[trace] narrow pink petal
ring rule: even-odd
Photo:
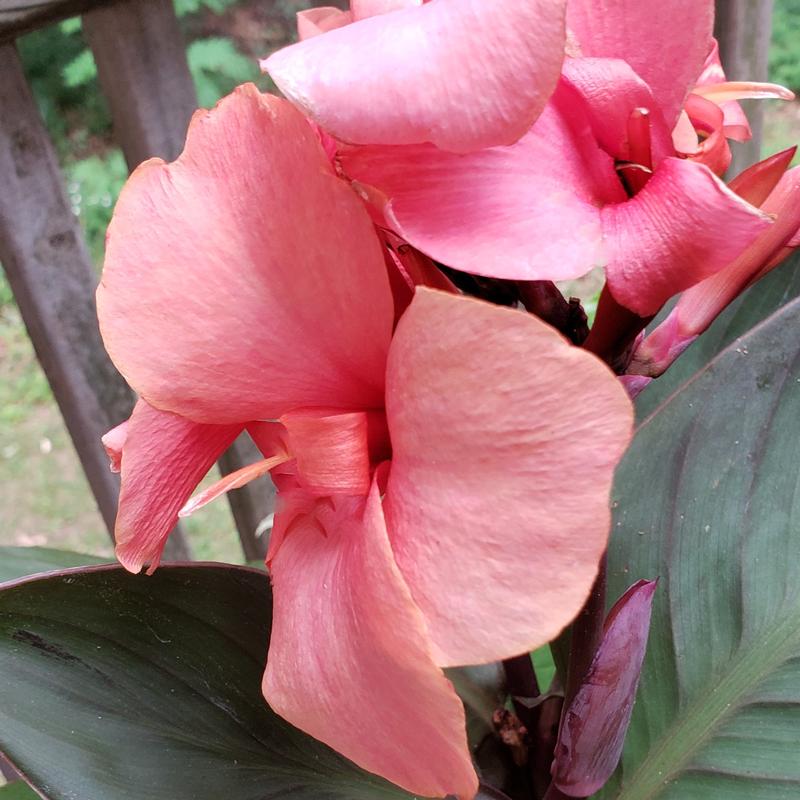
[[[353,21],[352,13],[333,7],[317,7],[297,12],[297,23],[298,37],[301,41],[349,24]]]
[[[611,157],[598,148],[590,127],[582,98],[568,84],[562,84],[532,130],[515,144],[462,155],[444,152],[429,145],[398,147],[358,147],[342,151],[342,165],[349,176],[378,188],[390,199],[386,211],[396,232],[415,247],[440,262],[468,272],[502,278],[559,280],[579,277],[604,261],[599,205],[624,200],[626,196]]]
[[[610,58],[575,58],[565,60],[562,73],[572,86],[576,88],[587,103],[593,132],[604,149],[618,160],[634,161],[628,139],[628,120],[635,110],[641,108],[648,110],[651,123],[651,145],[653,164],[649,166],[657,165],[664,157],[675,155],[670,131],[648,85],[622,60]]]
[[[621,384],[597,358],[573,346],[533,315],[419,287],[392,340],[387,376],[387,415],[394,453],[384,504],[392,546],[400,569],[425,617],[437,663],[444,666],[488,662],[530,650],[553,638],[575,615],[586,599],[609,535],[609,493],[614,469],[631,434],[631,405]]]
[[[121,469],[121,461],[123,448],[127,439],[128,427],[128,419],[107,432],[101,439],[103,445],[110,460],[110,468],[112,472],[119,473]]]
[[[700,75],[711,47],[714,12],[714,0],[668,0],[656,3],[637,0],[571,0],[568,4],[567,23],[583,56],[623,59],[649,85],[670,129],[676,122],[686,97]]]
[[[235,489],[241,488],[256,479],[268,474],[273,469],[290,459],[285,452],[270,458],[264,459],[236,470],[224,476],[218,481],[189,500],[179,511],[178,516],[182,518],[188,517],[214,500]]]
[[[354,19],[359,20],[408,8],[418,7],[423,5],[424,0],[351,0],[350,5],[350,9]]]
[[[463,708],[448,680],[432,661],[424,621],[396,566],[388,540],[376,484],[367,498],[336,498],[327,508],[317,505],[314,518],[297,519],[271,563],[274,600],[272,635],[263,686],[264,696],[276,712],[301,729],[324,742],[369,771],[377,773],[418,796],[437,797],[452,794],[464,800],[472,800],[478,787],[467,744]]]
[[[734,194],[705,166],[676,158],[668,158],[663,161],[645,188],[629,201],[603,208],[603,228],[608,241],[609,257],[606,273],[609,287],[617,302],[643,317],[654,315],[669,298],[718,272],[741,254],[772,223],[769,217]]]
[[[793,239],[800,229],[800,166],[785,173],[763,204],[762,210],[776,220],[748,248],[722,270],[683,293],[669,315],[644,341],[635,352],[629,371],[656,377],[663,373],[693,340],[706,330],[723,309],[748,286],[779,264],[787,255]]]
[[[364,412],[338,413],[334,411],[319,409],[296,410],[282,416],[280,421],[287,429],[291,451],[296,457],[297,472],[301,486],[314,494],[366,494],[370,486],[370,462],[368,444],[368,415]]]
[[[242,86],[210,112],[197,112],[191,124],[184,153],[170,166],[153,159],[137,169],[122,192],[109,230],[105,266],[98,294],[98,312],[104,341],[115,363],[138,392],[152,404],[198,421],[224,423],[273,418],[297,406],[376,407],[382,402],[384,365],[393,321],[393,306],[380,243],[363,205],[345,183],[336,177],[310,125],[288,102],[258,92],[252,85]]]
[[[789,101],[795,98],[794,93],[785,87],[776,84],[755,82],[741,82],[737,81],[697,86],[693,89],[693,93],[703,97],[719,105],[728,102],[746,99],[780,99]]]
[[[556,84],[564,52],[564,0],[436,0],[425,4],[375,16],[278,51],[261,63],[284,94],[336,138],[358,144],[413,144],[429,142],[449,151],[463,152],[516,141],[532,126]]]
[[[150,574],[157,566],[168,535],[178,520],[178,512],[218,457],[236,438],[242,429],[242,425],[210,425],[195,423],[171,413],[158,410],[139,399],[129,420],[121,458],[121,488],[115,532],[117,558],[126,569],[138,573],[148,563]]]
[[[555,754],[553,771],[555,784],[566,796],[585,798],[600,790],[615,770],[621,754],[632,711],[647,643],[653,598],[657,581],[642,581],[631,586],[609,612],[602,641],[581,687],[564,715]]]
[[[775,188],[788,168],[797,150],[797,145],[777,153],[750,166],[730,181],[729,188],[749,203],[759,208]]]

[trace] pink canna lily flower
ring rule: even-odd
[[[550,640],[575,616],[589,592],[609,531],[608,499],[613,471],[631,434],[631,406],[623,390],[607,368],[533,316],[438,289],[418,288],[397,320],[383,245],[360,199],[336,174],[310,125],[290,104],[246,86],[192,120],[184,153],[171,165],[153,159],[137,169],[122,192],[110,229],[97,307],[106,348],[141,397],[129,421],[105,437],[122,485],[116,532],[118,558],[130,571],[156,567],[166,538],[177,518],[251,478],[270,471],[279,491],[268,561],[274,596],[273,630],[262,691],[276,712],[362,766],[421,796],[472,798],[478,787],[466,740],[464,710],[441,668],[506,658]],[[216,457],[246,428],[265,457],[190,500],[190,495]],[[425,273],[424,261],[398,257],[406,271]]]
[[[277,85],[290,98],[306,97],[305,107],[320,126],[341,141],[396,145],[432,142],[446,150],[465,153],[477,148],[513,143],[531,127],[556,84],[564,54],[566,0],[492,0],[431,0],[351,0],[350,12],[327,7],[300,13],[298,23],[301,42],[272,55],[265,63]]]
[[[731,189],[775,219],[774,224],[763,233],[736,259],[719,272],[689,289],[680,296],[675,306],[663,322],[638,345],[627,371],[634,376],[656,377],[664,372],[739,294],[781,263],[800,243],[800,166],[786,171],[796,151],[793,147],[760,162],[747,169],[731,182]],[[647,382],[637,381],[635,393],[642,390]]]
[[[567,7],[568,46],[560,80],[539,118],[511,143],[461,139],[458,147],[445,147],[433,132],[421,141],[375,136],[375,120],[385,118],[384,106],[348,92],[360,79],[360,66],[344,55],[347,36],[367,42],[372,29],[342,11],[332,32],[317,27],[312,38],[270,56],[262,64],[293,103],[340,140],[336,161],[360,193],[378,210],[386,227],[438,262],[474,274],[518,280],[562,280],[580,277],[599,265],[605,268],[609,289],[615,301],[644,319],[651,317],[671,296],[711,276],[735,259],[772,223],[769,217],[734,193],[718,177],[731,158],[724,135],[747,136],[736,98],[791,95],[783,89],[764,84],[725,83],[713,51],[713,0],[672,0],[657,5],[610,0],[571,0]],[[400,94],[388,83],[383,101],[400,107],[423,105],[455,127],[464,123],[436,98],[436,90],[415,75]],[[421,9],[389,12],[373,20],[377,44],[400,30],[413,13],[438,10],[454,25],[466,19],[465,5],[433,0]],[[492,42],[512,13],[504,4],[483,4],[494,9],[485,20],[480,41]],[[516,82],[495,84],[494,91],[513,94],[529,84],[528,72],[515,71]],[[380,76],[396,67],[376,53],[370,73]],[[337,112],[351,123],[343,136],[328,110],[335,99]],[[431,67],[430,74],[443,80],[446,74]]]

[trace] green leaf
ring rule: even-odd
[[[130,575],[116,566],[102,566],[5,584],[0,595],[0,748],[49,800],[268,800],[291,795],[293,800],[409,800],[410,795],[360,769],[274,715],[263,701],[259,687],[268,646],[271,598],[266,574],[243,567],[161,567],[152,577]]]
[[[644,421],[618,473],[615,491],[615,524],[610,552],[610,598],[638,578],[661,578],[655,602],[648,653],[620,772],[598,797],[620,800],[774,800],[800,797],[800,760],[797,743],[800,726],[800,482],[796,434],[800,409],[800,299],[795,299],[729,346]]]
[[[550,646],[546,645],[533,652],[532,657],[539,687],[542,692],[547,692],[551,684],[556,672],[556,667]]]
[[[16,782],[0,787],[0,800],[38,800],[38,796],[31,788],[21,781]]]
[[[192,42],[187,49],[187,59],[196,87],[199,104],[204,107],[212,107],[221,96],[229,92],[237,85],[259,77],[258,69],[255,61],[241,54],[230,39],[219,37],[210,37]]]
[[[85,566],[109,562],[109,560],[90,555],[39,547],[0,547],[0,584],[26,576],[65,568]]]

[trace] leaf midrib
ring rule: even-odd
[[[742,702],[750,691],[796,653],[800,645],[800,631],[792,614],[800,612],[800,604],[795,604],[782,623],[761,639],[740,644],[741,655],[732,662],[732,667],[711,692],[699,694],[699,698],[681,713],[679,719],[661,733],[661,743],[648,754],[631,776],[630,780],[623,777],[622,789],[615,800],[651,800],[661,794],[686,766],[720,724],[742,707]]]

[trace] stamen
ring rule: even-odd
[[[286,453],[281,453],[270,458],[259,461],[228,474],[211,486],[193,497],[182,507],[178,514],[179,518],[186,518],[215,499],[231,490],[240,488],[253,480],[266,474],[272,469],[289,460],[291,456]]]

